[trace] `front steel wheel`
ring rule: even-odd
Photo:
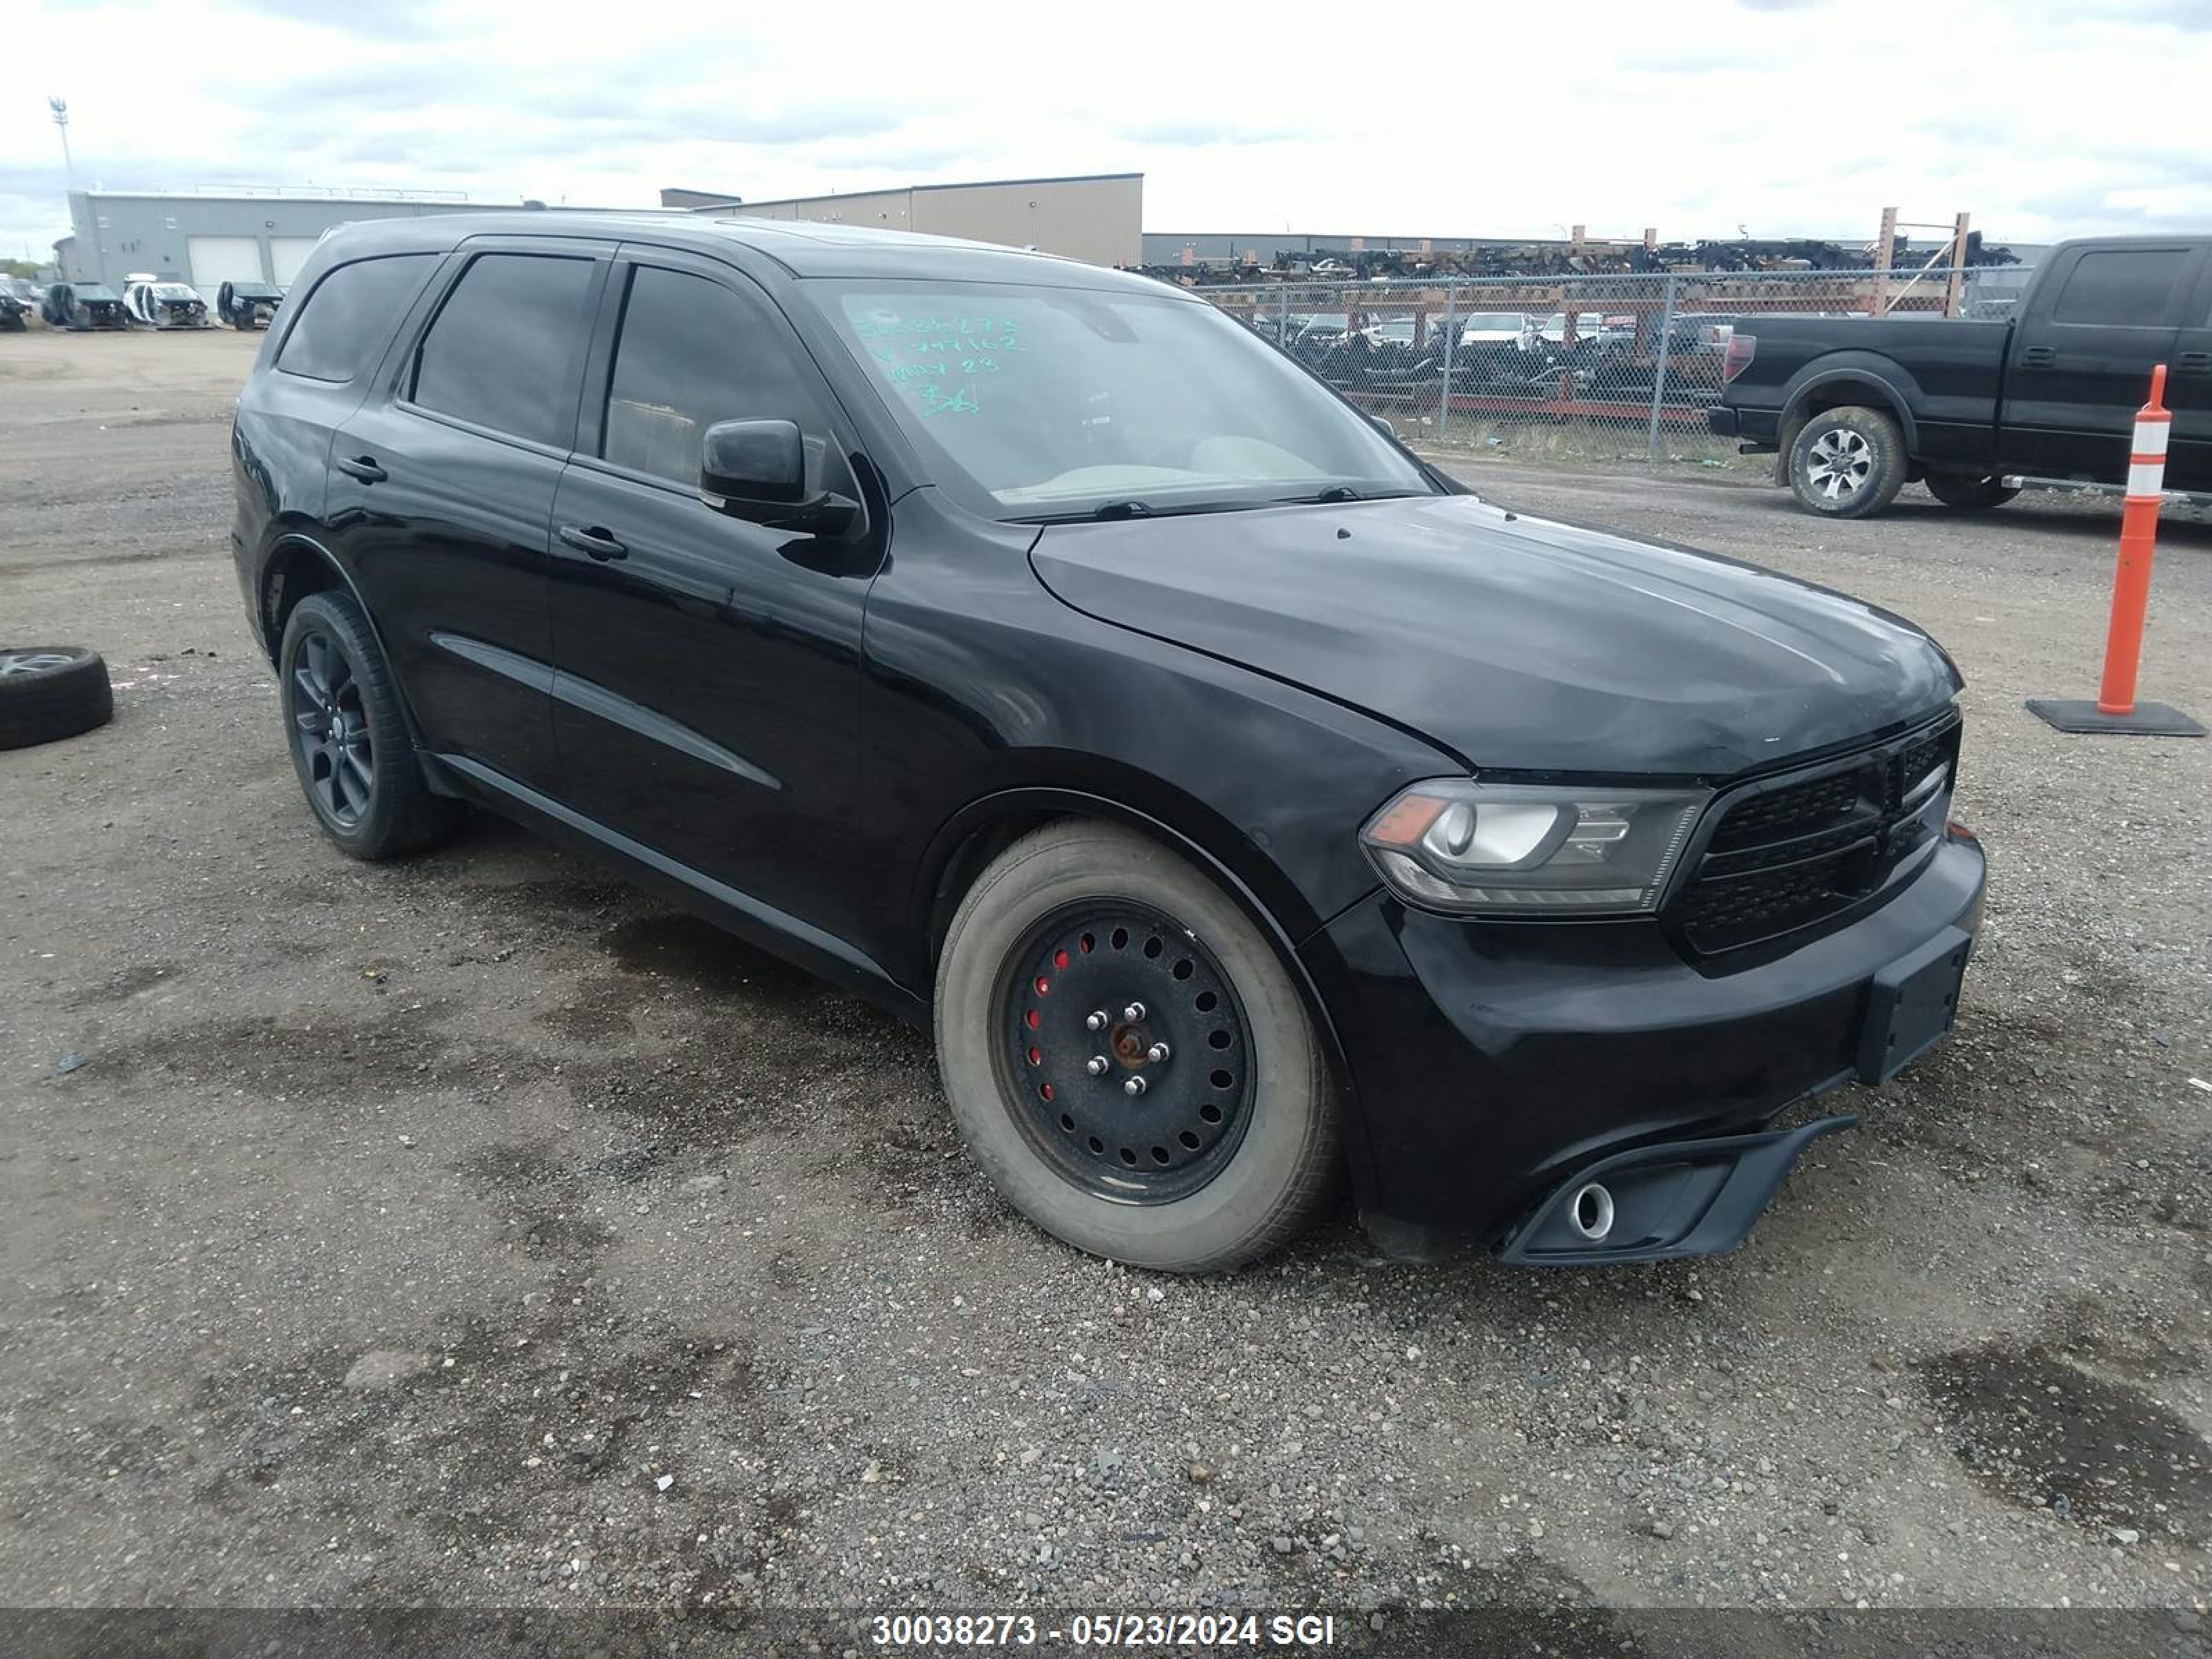
[[[1047,918],[1003,961],[999,1001],[1004,1045],[1000,1086],[1019,1107],[1015,1115],[1037,1152],[1079,1191],[1140,1206],[1171,1203],[1206,1187],[1232,1161],[1251,1116],[1250,1037],[1241,1000],[1212,951],[1193,932],[1148,906],[1123,901],[1077,908]]]
[[[1120,826],[1072,819],[1047,826],[1015,842],[975,879],[949,927],[939,968],[934,1024],[942,1080],[957,1123],[980,1165],[1006,1198],[1041,1226],[1078,1248],[1133,1265],[1185,1273],[1232,1268],[1267,1253],[1310,1224],[1332,1199],[1339,1170],[1337,1102],[1321,1047],[1296,984],[1260,928],[1217,884],[1162,846]]]

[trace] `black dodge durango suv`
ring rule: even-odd
[[[313,814],[342,849],[377,860],[433,844],[471,800],[591,850],[726,926],[934,1029],[946,1098],[976,1161],[1011,1201],[1062,1239],[1129,1263],[1192,1271],[1239,1264],[1287,1239],[1348,1182],[1371,1232],[1401,1255],[1471,1239],[1531,1264],[1660,1259],[1738,1244],[1808,1139],[1855,1121],[1803,1108],[1836,1085],[1884,1080],[1948,1030],[1980,908],[1983,855],[1948,813],[1960,738],[1952,661],[1917,628],[1859,602],[1733,561],[1530,518],[1484,501],[1414,456],[1277,349],[1197,299],[1143,277],[1000,248],[829,227],[676,216],[533,213],[389,220],[340,229],[317,249],[264,343],[234,425],[236,567],[251,621],[277,667],[285,737]]]

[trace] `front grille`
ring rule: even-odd
[[[1954,718],[1948,725],[1782,778],[1752,784],[1717,808],[1719,817],[1669,911],[1669,921],[1692,951],[1709,956],[1761,944],[1811,927],[1873,901],[1893,875],[1941,831],[1950,780],[1907,806],[1917,785],[1956,760],[1960,726]]]

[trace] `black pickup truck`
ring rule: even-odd
[[[2126,477],[2132,416],[2145,400],[2153,365],[2169,364],[2166,403],[2173,416],[2166,483],[2173,491],[2212,490],[2212,234],[2156,238],[2099,238],[2063,242],[2044,258],[2008,320],[1969,320],[1905,314],[1867,319],[1748,315],[1737,319],[1723,368],[1723,400],[1707,413],[1714,434],[1739,439],[1744,453],[1778,453],[1778,475],[1808,511],[1851,519],[1881,511],[1906,482],[1923,481],[1939,501],[1955,507],[1994,507],[2018,493],[2008,477],[2118,485]]]

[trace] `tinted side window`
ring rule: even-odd
[[[2185,274],[2191,255],[2184,249],[2089,252],[2081,256],[2059,296],[2052,315],[2054,322],[2148,326],[2166,325],[2174,290]]]
[[[287,337],[276,366],[282,372],[336,383],[348,382],[368,367],[386,342],[399,317],[426,280],[436,255],[409,254],[366,259],[335,267],[316,284]]]
[[[787,325],[767,308],[702,276],[642,265],[633,271],[613,368],[601,454],[610,463],[692,485],[699,477],[703,429],[716,422],[750,418],[792,419],[812,439],[826,434],[819,407],[781,337]]]
[[[593,263],[586,258],[491,252],[475,258],[442,305],[420,349],[411,399],[421,407],[555,447],[566,447],[573,440],[580,362],[589,322],[585,310]]]

